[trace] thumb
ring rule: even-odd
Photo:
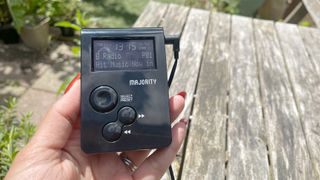
[[[57,101],[49,111],[39,126],[37,131],[31,141],[31,143],[37,144],[38,146],[42,147],[58,149],[63,148],[68,140],[73,128],[74,123],[79,120],[80,104],[80,80],[77,80],[74,84],[66,94],[62,96],[62,98]]]

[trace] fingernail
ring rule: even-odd
[[[188,119],[182,119],[179,121],[185,124],[185,126],[188,126],[188,121],[189,123]]]
[[[77,73],[77,74],[72,80],[67,87],[64,93],[65,94],[68,92],[77,80],[80,79],[80,75],[81,77],[80,73]]]
[[[177,95],[179,95],[183,97],[185,100],[187,93],[184,91],[179,92]]]

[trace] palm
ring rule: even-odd
[[[67,167],[66,172],[71,179],[75,178],[76,179],[80,179],[79,175],[80,176],[85,179],[92,179],[95,177],[99,177],[99,179],[115,179],[115,177],[120,177],[128,179],[131,178],[131,173],[123,163],[117,153],[109,153],[90,155],[83,153],[80,147],[80,135],[79,130],[75,130],[72,134],[65,148],[62,150],[65,155],[62,155],[65,157],[65,161],[62,161],[61,166]]]
[[[183,140],[185,133],[186,125],[186,121],[181,121],[174,126],[172,130],[173,141],[169,147],[157,150],[148,157],[149,151],[137,151],[125,152],[128,158],[139,167],[135,172],[131,172],[127,166],[122,161],[118,153],[108,153],[92,155],[85,154],[81,149],[80,142],[79,117],[80,101],[80,81],[78,81],[70,91],[61,98],[48,113],[38,128],[37,132],[28,144],[16,157],[6,177],[9,179],[38,179],[142,179],[146,178],[151,179],[159,179],[171,163]],[[184,105],[184,97],[176,95],[170,99],[171,120],[174,120],[182,110]]]

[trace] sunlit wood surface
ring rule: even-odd
[[[170,93],[172,95],[182,90],[186,90],[188,94],[185,108],[181,116],[190,118],[188,136],[174,163],[175,174],[178,179],[216,179],[220,180],[229,179],[237,179],[241,180],[252,179],[289,179],[304,180],[320,179],[320,30],[300,27],[293,25],[212,12],[175,5],[150,2],[135,24],[134,27],[153,26],[163,26],[167,35],[181,34],[181,47],[179,63]],[[167,47],[167,63],[170,70],[173,62],[171,48]]]

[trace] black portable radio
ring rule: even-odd
[[[165,49],[166,40],[162,28],[134,28],[132,29],[83,29],[81,32],[81,147],[84,152],[88,153],[111,152],[144,149],[151,149],[165,147],[171,143],[171,129],[169,111],[167,72]],[[168,43],[172,43],[169,38]]]

